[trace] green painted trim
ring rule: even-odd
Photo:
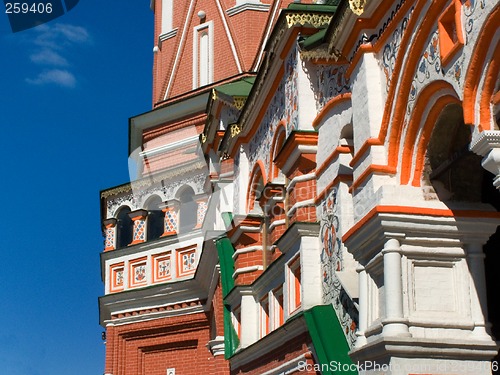
[[[231,309],[229,305],[224,304],[223,308],[224,314],[223,316],[224,320],[224,355],[225,359],[229,359],[235,352],[239,345],[239,339],[236,331],[232,323],[231,313]]]
[[[234,269],[234,261],[232,257],[234,253],[234,249],[230,240],[226,236],[216,239],[216,246],[218,253],[220,267],[222,292],[224,299],[234,287],[234,281],[233,277]],[[231,313],[231,307],[225,303],[223,306],[224,332],[224,353],[226,360],[233,355],[239,344],[239,339],[232,322]],[[223,213],[224,222],[227,219],[232,220],[232,213]]]
[[[337,1],[331,1],[329,2],[333,4],[328,5],[324,4],[311,4],[291,3],[287,8],[287,9],[292,10],[304,11],[325,12],[333,12],[337,9],[337,5],[334,3]]]
[[[327,369],[320,372],[324,375],[343,374],[358,374],[357,371],[342,369],[342,365],[348,366],[351,370],[353,363],[348,354],[350,349],[344,334],[342,327],[332,306],[330,305],[316,306],[304,312],[305,319],[319,363]],[[329,366],[333,363],[338,366]],[[340,371],[334,371],[336,367]]]
[[[234,249],[230,240],[226,237],[223,237],[216,240],[216,246],[218,253],[221,275],[221,280],[223,297],[225,298],[229,292],[233,289],[234,285],[233,272],[234,274],[234,261],[232,257],[234,253]]]

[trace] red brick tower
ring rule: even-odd
[[[217,235],[217,225],[209,219],[211,186],[210,181],[221,170],[207,165],[198,145],[207,119],[206,106],[216,86],[235,83],[245,86],[245,80],[252,80],[263,53],[263,45],[281,8],[288,5],[289,1],[253,0],[151,0],[151,7],[155,14],[155,33],[153,79],[153,111],[129,119],[129,153],[136,163],[138,180],[101,191],[101,213],[105,242],[104,251],[101,255],[101,275],[105,285],[105,295],[100,298],[100,322],[106,329],[106,356],[105,375],[229,374],[228,362],[224,360],[223,306],[216,249],[212,241]]]

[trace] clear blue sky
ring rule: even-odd
[[[3,7],[0,16],[0,142],[3,161],[0,165],[1,218],[0,223],[0,251],[3,270],[0,275],[0,375],[102,375],[104,367],[104,347],[98,322],[98,297],[104,292],[100,276],[99,254],[102,250],[99,210],[99,191],[128,181],[127,160],[128,118],[151,109],[151,85],[153,34],[153,16],[147,1],[82,0],[73,10],[43,26],[13,34]]]

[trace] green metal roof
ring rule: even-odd
[[[357,370],[348,354],[350,349],[337,316],[332,305],[323,305],[317,306],[303,312],[305,319],[319,363],[323,365],[321,373],[324,375],[358,374]]]
[[[324,4],[311,4],[291,3],[286,9],[303,11],[326,12],[335,12],[336,9],[339,2],[339,0],[331,0]]]
[[[301,43],[301,47],[305,49],[305,50],[309,50],[319,46],[320,45],[324,42],[324,40],[326,33],[327,29],[325,28],[321,30],[312,35],[305,38]]]
[[[255,81],[255,77],[246,77],[234,82],[232,82],[216,87],[215,90],[223,94],[234,97],[237,96],[248,96],[253,85]]]

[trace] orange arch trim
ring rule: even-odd
[[[343,93],[345,94],[340,94],[329,100],[322,109],[316,117],[312,123],[313,128],[317,130],[317,128],[319,125],[323,120],[327,113],[328,113],[339,104],[349,100],[351,100],[351,93]]]
[[[490,44],[498,30],[498,26],[500,23],[500,6],[497,5],[485,22],[477,43],[471,55],[471,62],[468,69],[464,84],[464,94],[463,98],[464,110],[464,119],[466,124],[475,124],[475,102],[478,88],[481,77],[484,70],[483,68],[489,48]],[[498,65],[498,44],[493,59]],[[478,130],[482,131],[481,126]]]
[[[408,127],[404,144],[401,167],[401,182],[403,185],[407,184],[410,178],[412,163],[412,159],[414,147],[418,144],[419,146],[423,143],[427,146],[431,132],[438,117],[444,106],[453,102],[460,102],[455,97],[451,96],[447,93],[445,98],[441,97],[437,100],[427,117],[421,139],[417,140],[418,131],[422,123],[425,110],[428,107],[432,97],[436,92],[447,89],[454,93],[452,85],[444,81],[435,81],[426,86],[421,92],[418,97]],[[419,153],[417,156],[417,162],[425,155],[420,155],[421,153],[425,154],[425,148],[419,147]],[[417,169],[422,167],[417,164]]]

